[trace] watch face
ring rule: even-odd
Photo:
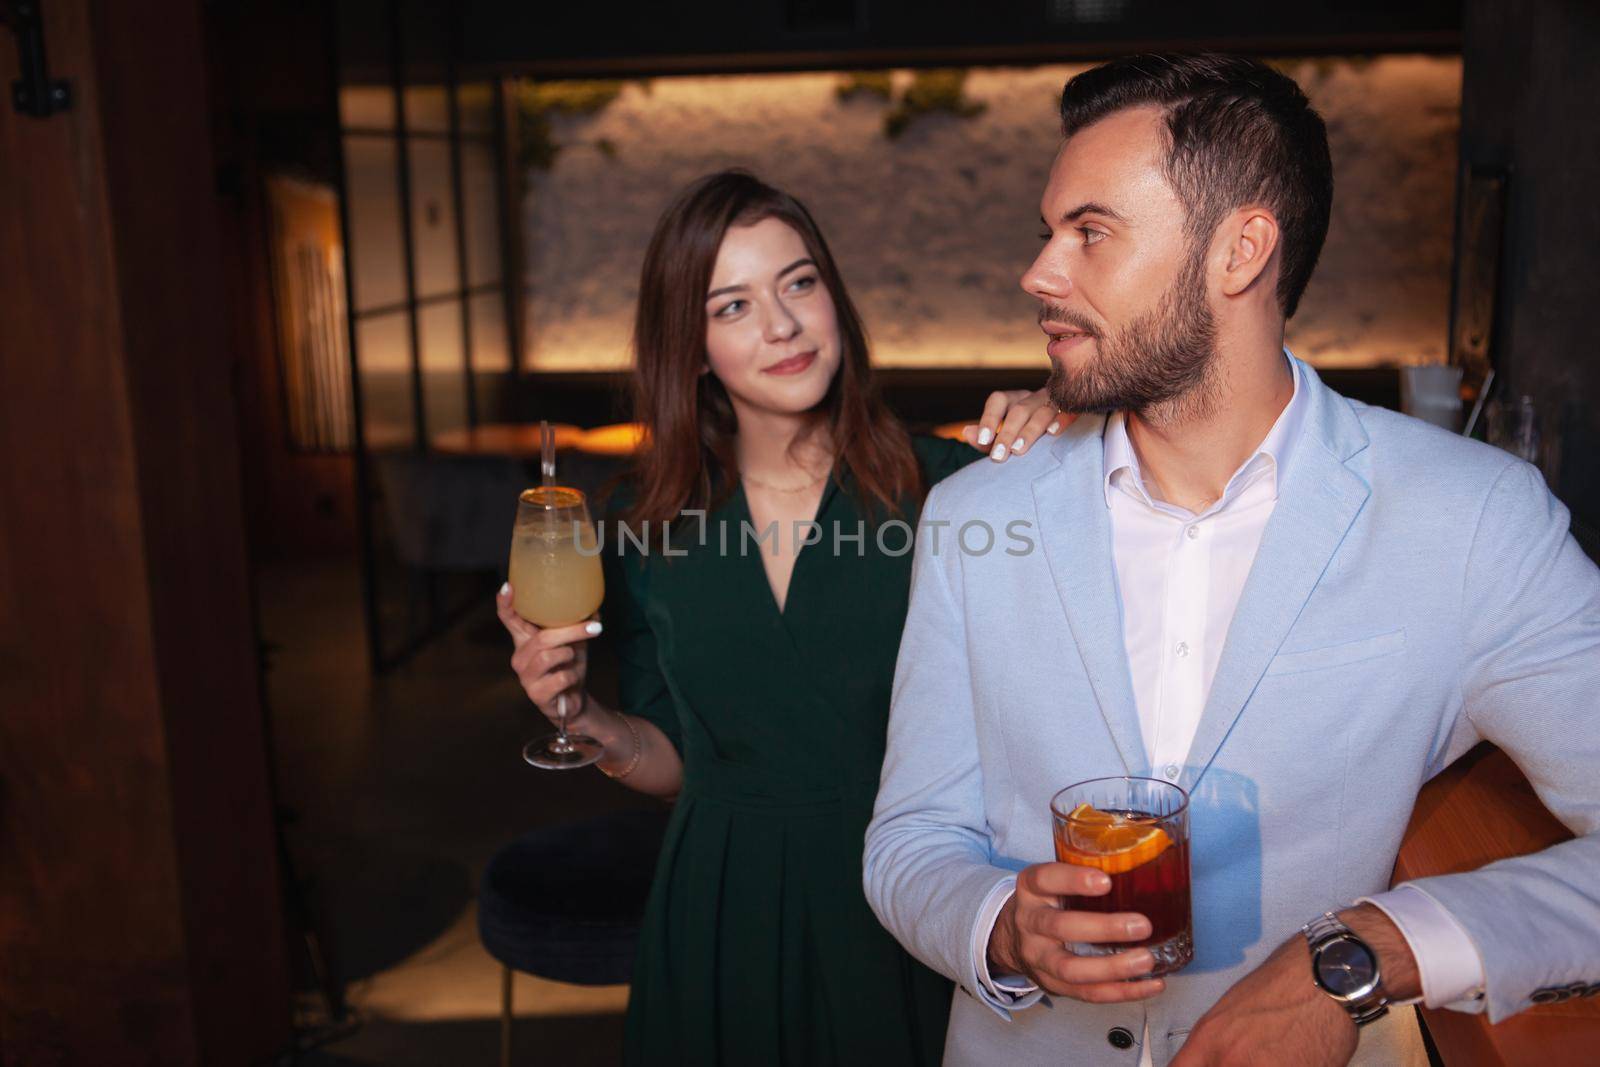
[[[1369,949],[1361,942],[1339,937],[1323,946],[1317,955],[1317,976],[1320,984],[1329,992],[1339,997],[1354,998],[1371,991],[1377,976],[1376,961]]]

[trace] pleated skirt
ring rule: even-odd
[[[626,1022],[625,1063],[637,1065],[911,1065],[936,1064],[941,1060],[952,985],[911,958],[878,923],[862,895],[861,854],[868,807],[836,799],[809,803],[733,803],[685,792],[670,823],[645,916]]]

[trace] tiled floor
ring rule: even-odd
[[[367,673],[358,571],[353,562],[272,567],[258,580],[262,636],[269,649],[268,686],[280,803],[295,814],[286,831],[289,850],[332,964],[363,1021],[357,1033],[305,1058],[302,1063],[434,1067],[498,1062],[500,969],[478,943],[474,899],[480,873],[497,848],[529,829],[594,813],[650,804],[591,770],[543,773],[521,762],[520,745],[545,727],[508,670],[509,644],[486,597],[483,606],[405,667],[378,681]],[[619,1059],[625,987],[584,988],[546,983],[523,975],[516,985],[518,1062],[615,1063]]]

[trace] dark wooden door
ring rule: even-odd
[[[71,82],[71,110],[43,119],[20,114],[10,104],[19,56],[9,33],[0,33],[0,517],[0,1064],[250,1064],[282,1048],[289,1037],[289,990],[243,526],[237,437],[199,0],[43,0],[44,32],[51,75]]]

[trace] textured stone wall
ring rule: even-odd
[[[1038,247],[1038,198],[1057,142],[1055,110],[1061,86],[1080,66],[971,70],[964,94],[985,109],[973,117],[938,114],[919,116],[897,140],[883,134],[889,102],[866,94],[838,100],[839,75],[831,72],[729,77],[661,78],[627,85],[613,103],[593,115],[554,118],[554,138],[563,146],[549,170],[530,169],[522,215],[527,241],[528,350],[540,370],[626,367],[630,321],[642,254],[656,216],[678,187],[706,172],[733,164],[749,168],[804,199],[824,228],[873,339],[879,365],[1044,365],[1032,304],[1016,282]],[[1291,329],[1291,345],[1319,364],[1343,366],[1442,361],[1445,353],[1461,66],[1455,57],[1291,60],[1286,67],[1329,120],[1338,187],[1332,230],[1321,266]],[[894,84],[902,89],[912,75],[897,71]]]

